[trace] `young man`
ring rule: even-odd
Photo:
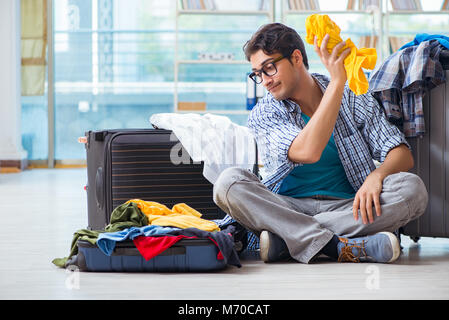
[[[413,158],[403,134],[387,121],[381,107],[370,93],[357,96],[345,85],[347,78],[343,62],[349,51],[343,50],[344,42],[337,44],[330,54],[326,48],[328,36],[324,38],[319,48],[315,40],[314,49],[331,77],[308,73],[308,62],[302,39],[292,28],[274,22],[260,28],[244,46],[244,51],[252,66],[251,78],[258,83],[262,83],[269,92],[255,107],[248,118],[248,125],[255,135],[266,171],[263,183],[251,172],[237,168],[229,168],[222,172],[214,187],[214,201],[229,215],[260,237],[260,257],[265,262],[276,261],[291,257],[302,263],[308,263],[320,253],[341,261],[366,261],[386,263],[395,261],[400,255],[399,241],[392,232],[424,213],[427,205],[427,192],[421,178],[408,172],[413,166]],[[372,159],[379,161],[381,165],[377,169]]]

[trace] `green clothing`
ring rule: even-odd
[[[75,232],[72,240],[70,253],[68,257],[60,258],[56,258],[51,262],[59,267],[65,268],[67,262],[70,258],[78,253],[78,249],[77,244],[79,240],[85,240],[95,245],[100,233],[109,232],[116,232],[132,227],[140,227],[148,225],[148,218],[143,214],[135,203],[129,202],[131,203],[125,203],[115,208],[111,214],[111,220],[110,224],[106,226],[104,230],[94,230],[82,229]]]

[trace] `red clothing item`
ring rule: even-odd
[[[224,257],[220,250],[219,251],[217,255],[217,260],[223,260],[224,258]],[[213,238],[209,237],[209,238],[217,247],[218,249],[219,247],[217,243]]]
[[[198,237],[189,237],[182,235],[176,236],[161,236],[157,237],[143,236],[136,237],[133,241],[136,247],[144,258],[145,260],[149,260],[154,257],[158,255],[179,241],[184,238],[192,239]]]

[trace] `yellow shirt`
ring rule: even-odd
[[[138,199],[133,199],[126,202],[131,202],[136,203],[141,212],[145,214],[149,221],[149,225],[169,226],[181,228],[188,228],[192,227],[210,232],[216,231],[220,231],[220,228],[214,222],[201,218],[202,214],[184,203],[179,203],[173,206],[171,210],[164,205],[157,202],[146,201]]]
[[[362,68],[369,69],[374,69],[377,58],[377,53],[375,48],[362,48],[358,49],[350,39],[346,39],[346,44],[342,50],[348,48],[352,49],[350,53],[344,60],[344,64],[347,75],[349,88],[357,95],[367,93],[369,85]],[[313,14],[307,17],[306,22],[306,32],[307,30],[306,42],[310,44],[314,44],[314,37],[317,36],[318,47],[320,46],[323,38],[327,33],[330,36],[327,48],[330,54],[337,44],[343,41],[340,35],[340,28],[326,15]]]

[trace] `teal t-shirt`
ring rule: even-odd
[[[297,198],[308,197],[315,195],[324,195],[341,198],[354,198],[355,192],[348,180],[340,160],[333,136],[333,133],[318,162],[311,164],[305,164],[295,167],[283,181],[280,187],[279,194]],[[302,117],[306,123],[311,119],[302,112]]]

